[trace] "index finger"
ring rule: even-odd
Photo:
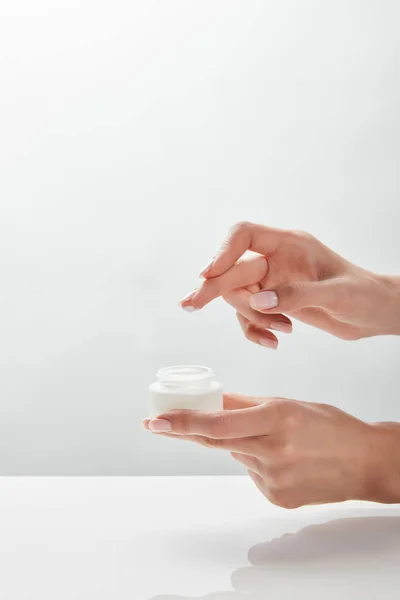
[[[204,280],[198,289],[181,301],[181,307],[192,306],[196,309],[200,309],[213,300],[233,290],[254,284],[264,279],[268,271],[268,264],[266,259],[261,256],[254,255],[253,257],[237,262],[227,271],[220,276]]]
[[[275,252],[279,247],[282,242],[283,230],[246,222],[242,222],[235,225],[231,230],[218,253],[207,267],[203,271],[200,275],[207,279],[218,276],[224,273],[235,264],[238,259],[248,250],[267,256]]]
[[[156,420],[162,421],[164,427],[168,422],[168,432],[183,435],[200,435],[215,439],[227,439],[257,437],[271,434],[275,430],[277,417],[276,403],[264,403],[259,405],[213,413],[193,410],[174,410],[158,416]]]
[[[242,395],[236,394],[226,394],[225,392],[223,399],[223,407],[224,411],[228,411],[240,409],[253,407],[265,403],[265,399],[252,397],[247,397]],[[145,430],[149,430],[149,422],[153,419],[147,418],[142,421],[142,426]]]

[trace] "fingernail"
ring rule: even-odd
[[[197,310],[195,307],[190,304],[186,303],[190,303],[193,299],[197,292],[197,290],[194,290],[189,294],[182,299],[179,304],[180,304],[182,309],[188,312],[193,312]]]
[[[269,327],[269,329],[274,330],[285,333],[291,333],[292,331],[292,325],[286,322],[282,321],[274,321]]]
[[[265,310],[275,308],[278,304],[278,297],[275,291],[263,291],[258,293],[251,296],[250,301],[250,306],[256,310]]]
[[[181,299],[180,303],[186,302],[190,300],[194,297],[197,292],[197,288],[190,293],[188,295]]]
[[[266,337],[267,338],[260,338],[260,343],[261,345],[270,349],[276,350],[278,346],[278,345],[277,341],[271,339]]]
[[[204,277],[212,268],[213,265],[215,261],[214,257],[206,266],[200,274],[200,277]]]
[[[151,431],[160,432],[164,432],[171,431],[171,422],[165,419],[152,419],[149,423],[149,428]]]

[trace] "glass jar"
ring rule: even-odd
[[[201,410],[210,412],[223,410],[223,398],[222,385],[216,381],[213,371],[208,367],[192,365],[182,365],[163,368],[156,373],[157,381],[150,385],[150,417],[154,417],[170,410],[179,409]]]

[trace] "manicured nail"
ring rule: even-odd
[[[285,333],[291,333],[292,331],[292,325],[284,321],[274,321],[269,327],[269,329],[274,330]]]
[[[171,422],[165,419],[156,419],[158,418],[150,420],[149,424],[149,428],[151,431],[158,432],[164,432],[171,431]]]
[[[278,297],[275,291],[262,291],[250,297],[250,304],[253,309],[258,310],[266,310],[274,308],[278,305]]]
[[[208,274],[211,270],[215,261],[214,257],[207,265],[200,274],[200,277],[203,277]]]
[[[197,290],[194,290],[189,294],[182,299],[179,303],[182,309],[188,312],[193,312],[197,310],[195,307],[190,304],[197,292]]]
[[[181,299],[180,303],[183,304],[181,303],[187,302],[193,299],[197,292],[197,288],[190,293],[188,295]]]
[[[266,338],[260,338],[260,344],[265,347],[271,349],[276,350],[278,346],[278,342],[269,338],[265,337]]]

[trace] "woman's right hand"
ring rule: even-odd
[[[334,252],[312,236],[303,232],[280,230],[245,222],[234,226],[216,256],[201,274],[204,280],[200,286],[180,302],[183,309],[194,311],[202,308],[214,299],[221,296],[236,309],[239,322],[247,338],[254,342],[273,349],[277,349],[278,341],[272,330],[290,333],[292,329],[291,317],[312,325],[343,339],[352,340],[379,335],[400,335],[400,278],[377,275],[354,265]],[[239,261],[248,250],[256,254]]]

